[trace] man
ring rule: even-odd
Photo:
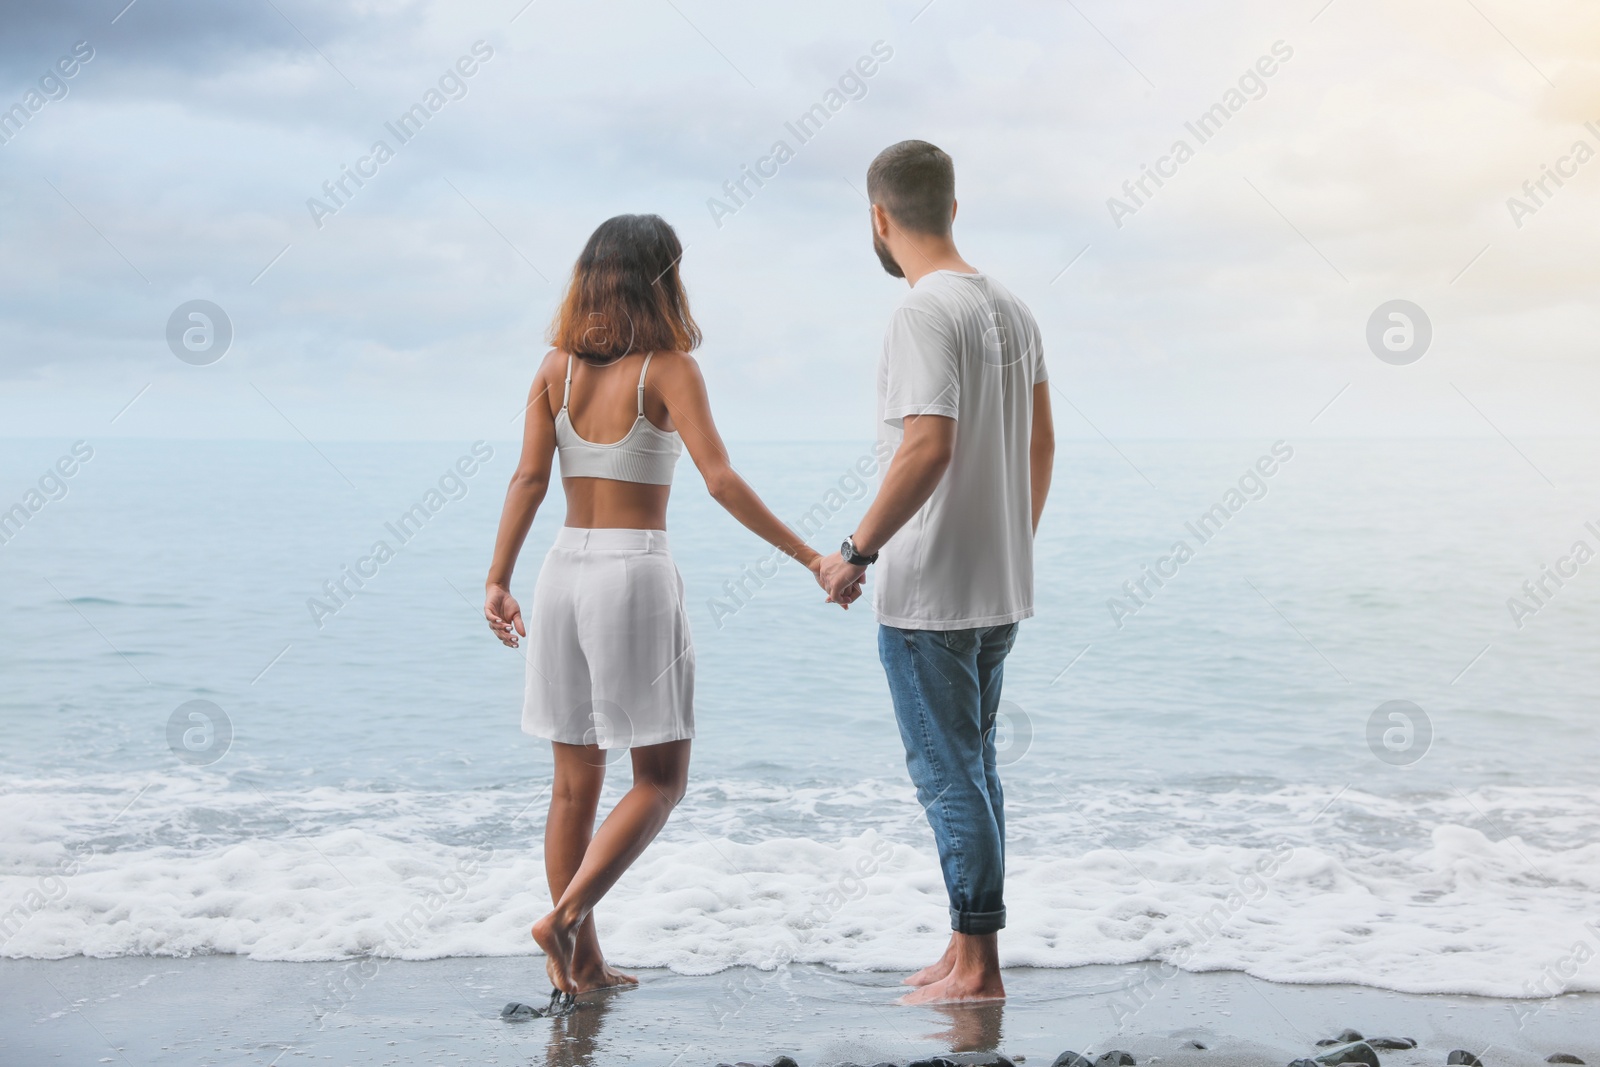
[[[949,899],[952,937],[941,959],[905,981],[919,987],[902,1004],[1003,998],[997,933],[1005,925],[1003,796],[995,758],[994,731],[1005,657],[1013,646],[1019,621],[1033,615],[1032,540],[1050,485],[1054,438],[1040,337],[1031,312],[1001,285],[963,260],[950,232],[956,212],[953,161],[927,141],[907,140],[883,150],[871,164],[867,178],[875,250],[886,271],[912,287],[889,321],[877,381],[878,432],[896,449],[876,497],[850,539],[823,563],[822,579],[831,599],[846,605],[857,597],[868,567],[878,560],[874,604],[880,625],[879,645],[912,780],[933,829]]]

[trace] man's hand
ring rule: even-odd
[[[806,564],[807,568],[812,574],[821,589],[826,593],[828,589],[827,576],[824,568],[828,558],[816,553],[811,560]],[[833,602],[831,595],[826,602]]]
[[[518,635],[526,636],[526,630],[519,604],[504,586],[488,585],[486,591],[484,614],[492,630],[502,643],[511,648],[518,648]]]
[[[845,609],[861,595],[867,567],[847,563],[837,551],[821,560],[818,577],[819,583],[828,594],[828,602],[838,604]]]

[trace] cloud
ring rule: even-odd
[[[309,46],[334,47],[382,20],[417,18],[421,5],[404,3],[378,5],[324,4],[276,0],[272,3],[220,4],[197,0],[61,0],[47,5],[13,5],[6,10],[0,42],[0,61],[13,70],[46,65],[78,39],[112,47],[124,72],[118,83],[132,88],[153,71],[162,69],[188,77],[200,76],[261,56],[281,57]]]
[[[717,3],[386,3],[221,5],[140,1],[111,23],[121,4],[72,3],[9,14],[0,40],[12,99],[77,39],[92,40],[96,58],[1,151],[0,226],[12,254],[0,260],[0,424],[38,433],[109,415],[151,383],[117,432],[276,435],[292,432],[246,383],[283,396],[312,436],[476,436],[514,416],[569,264],[594,224],[619,211],[660,211],[684,236],[684,273],[709,338],[702,359],[730,436],[845,437],[871,433],[872,374],[885,317],[904,290],[881,273],[866,241],[864,169],[878,148],[911,135],[936,141],[957,159],[962,249],[1034,306],[1059,384],[1102,431],[1118,436],[1275,432],[1353,382],[1351,396],[1317,425],[1355,434],[1394,431],[1384,392],[1400,380],[1363,347],[1366,315],[1394,296],[1417,300],[1436,318],[1437,352],[1403,373],[1444,398],[1404,425],[1414,432],[1480,432],[1448,383],[1492,395],[1508,427],[1586,433],[1600,371],[1582,359],[1594,330],[1594,258],[1576,237],[1600,223],[1600,161],[1587,165],[1518,229],[1505,202],[1571,146],[1600,115],[1598,17],[1579,3],[1539,4],[1537,12],[1437,2],[1381,13],[1352,4],[1197,9],[1174,2],[1146,7],[828,2],[796,12]],[[737,214],[717,226],[707,205],[879,40],[894,56]],[[1294,50],[1264,87],[1118,228],[1107,203],[1152,165],[1278,41]],[[175,361],[162,338],[171,309],[197,296],[221,303],[236,323],[235,349],[199,371]],[[482,40],[494,53],[415,137],[401,143],[386,128]],[[381,139],[394,154],[318,228],[307,205]],[[211,381],[228,399],[200,405]]]

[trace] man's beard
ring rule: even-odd
[[[874,230],[873,235],[873,248],[883,268],[890,276],[902,279],[906,276],[878,234]]]

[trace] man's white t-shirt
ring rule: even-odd
[[[1030,469],[1033,385],[1047,380],[1039,331],[1029,309],[989,276],[940,270],[921,277],[888,323],[877,382],[879,438],[894,447],[901,442],[906,415],[943,415],[958,421],[951,465],[928,501],[882,548],[875,576],[874,606],[880,623],[905,629],[954,630],[1007,624],[1033,615],[1033,542]]]

